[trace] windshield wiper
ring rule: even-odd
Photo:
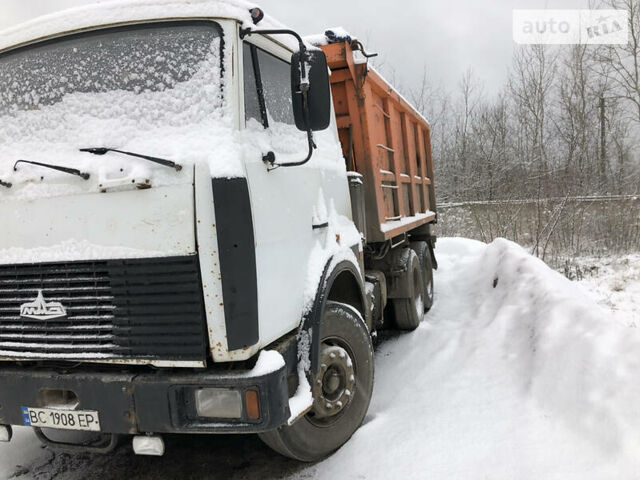
[[[10,188],[12,187],[12,183],[8,182],[3,182],[5,181],[0,180],[0,186],[7,187],[5,188]]]
[[[126,155],[143,159],[165,166],[173,168],[177,171],[181,171],[183,167],[173,161],[161,158],[123,151],[111,148],[100,147],[98,148],[86,148],[80,149],[81,152],[90,153],[96,155],[104,155],[109,152],[114,152]]]
[[[56,165],[47,164],[33,161],[25,160],[18,160],[14,165],[13,170],[17,172],[17,165],[20,163],[25,163],[29,164],[43,167],[73,175],[78,176],[87,181],[90,177],[90,173],[81,172],[80,170]]]

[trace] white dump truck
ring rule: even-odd
[[[0,441],[11,441],[13,424],[31,426],[46,445],[63,449],[108,452],[124,437],[132,437],[135,454],[163,455],[166,433],[256,433],[277,452],[306,462],[322,458],[346,442],[365,418],[374,386],[373,338],[380,327],[415,329],[433,301],[435,194],[428,123],[368,65],[368,55],[360,42],[337,30],[306,40],[268,17],[258,7],[234,0],[132,0],[98,4],[44,17],[0,33]]]

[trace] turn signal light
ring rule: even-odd
[[[258,392],[254,390],[247,390],[245,395],[246,399],[246,409],[247,417],[252,420],[258,420],[260,417],[260,412],[259,399]]]

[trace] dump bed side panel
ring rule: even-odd
[[[356,64],[349,43],[339,43],[323,47],[332,71],[331,81],[340,139],[348,169],[356,171],[364,176],[367,216],[367,239],[371,242],[384,242],[427,223],[434,222],[436,217],[435,189],[429,124],[379,75],[364,64]]]

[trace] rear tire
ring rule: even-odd
[[[433,305],[434,301],[433,263],[430,249],[427,243],[423,241],[419,241],[415,242],[412,242],[411,247],[416,253],[418,256],[422,270],[423,280],[423,297],[425,313],[429,311]]]
[[[374,353],[370,334],[360,314],[351,306],[335,302],[327,302],[320,330],[321,337],[319,373],[312,380],[312,388],[314,399],[313,409],[307,414],[292,425],[285,425],[275,430],[259,434],[260,439],[279,454],[305,462],[321,460],[346,443],[361,424],[368,409],[372,394],[374,379]]]
[[[409,331],[415,330],[419,326],[424,314],[423,283],[422,268],[418,256],[413,250],[409,250],[409,255],[407,261],[407,273],[408,293],[410,295],[406,298],[393,298],[392,302],[396,327],[400,330]]]

